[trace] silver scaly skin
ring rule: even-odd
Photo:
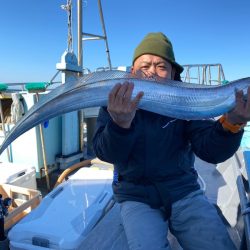
[[[52,118],[65,113],[90,107],[107,106],[108,94],[116,83],[122,83],[126,81],[133,82],[134,86],[133,97],[135,97],[139,91],[143,91],[144,95],[139,104],[138,108],[157,113],[162,115],[185,120],[195,120],[216,117],[225,113],[232,109],[235,104],[235,90],[243,90],[245,95],[250,84],[250,77],[231,82],[229,84],[220,86],[203,86],[195,84],[186,83],[169,80],[144,79],[132,76],[128,73],[121,71],[105,71],[103,72],[98,72],[86,75],[74,81],[62,85],[56,88],[49,93],[40,101],[31,108],[19,121],[11,131],[4,141],[0,148],[0,154],[18,137],[35,126]]]

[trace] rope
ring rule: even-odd
[[[67,51],[72,52],[73,52],[73,48],[72,43],[73,45],[72,27],[72,2],[71,0],[67,0],[67,5],[61,5],[61,7],[62,9],[67,11],[68,17],[68,36],[67,40],[68,44]]]

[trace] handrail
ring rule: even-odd
[[[92,158],[94,159],[90,159],[84,160],[80,162],[73,165],[62,172],[62,173],[57,180],[55,184],[54,188],[56,187],[63,182],[63,181],[68,175],[74,171],[83,167],[90,167],[90,165],[97,164],[104,164],[108,166],[113,166],[112,164],[102,161],[101,160],[97,158]]]
[[[62,173],[57,180],[54,186],[55,189],[59,184],[61,184],[66,177],[71,173],[77,169],[84,167],[87,167],[91,165],[91,160],[86,160],[82,161],[73,165],[62,172]]]

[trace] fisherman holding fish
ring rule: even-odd
[[[132,95],[134,86],[133,82],[122,82],[116,84],[110,93],[107,107],[102,107],[98,116],[96,132],[93,141],[94,150],[98,158],[114,164],[115,168],[113,187],[115,199],[120,205],[122,220],[130,249],[144,249],[148,250],[171,249],[167,240],[168,228],[174,234],[180,244],[184,249],[197,250],[227,250],[236,249],[215,207],[206,198],[197,181],[198,175],[194,167],[194,153],[203,160],[214,164],[222,162],[229,158],[236,152],[240,145],[244,126],[250,119],[250,101],[245,102],[242,91],[236,92],[236,105],[234,109],[217,120],[210,119],[198,120],[182,120],[164,116],[137,108],[140,101],[143,96],[143,92],[139,92],[133,99]],[[136,75],[140,74],[144,77],[152,77],[176,80],[180,80],[180,75],[183,69],[175,60],[172,44],[164,34],[160,33],[149,33],[141,42],[135,50],[132,67],[132,73]],[[250,100],[250,93],[248,89],[248,100]]]

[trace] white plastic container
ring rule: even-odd
[[[24,164],[11,163],[7,162],[1,162],[0,165],[0,184],[9,184],[21,187],[32,189],[37,189],[36,176],[36,174],[35,167],[31,166],[28,166]]]
[[[10,250],[41,250],[56,249],[65,250],[84,249],[81,245],[89,232],[103,215],[105,209],[111,200],[113,194],[111,186],[113,172],[109,170],[102,170],[87,168],[83,168],[78,171],[74,177],[61,184],[43,199],[40,205],[11,229],[8,235],[10,242]]]

